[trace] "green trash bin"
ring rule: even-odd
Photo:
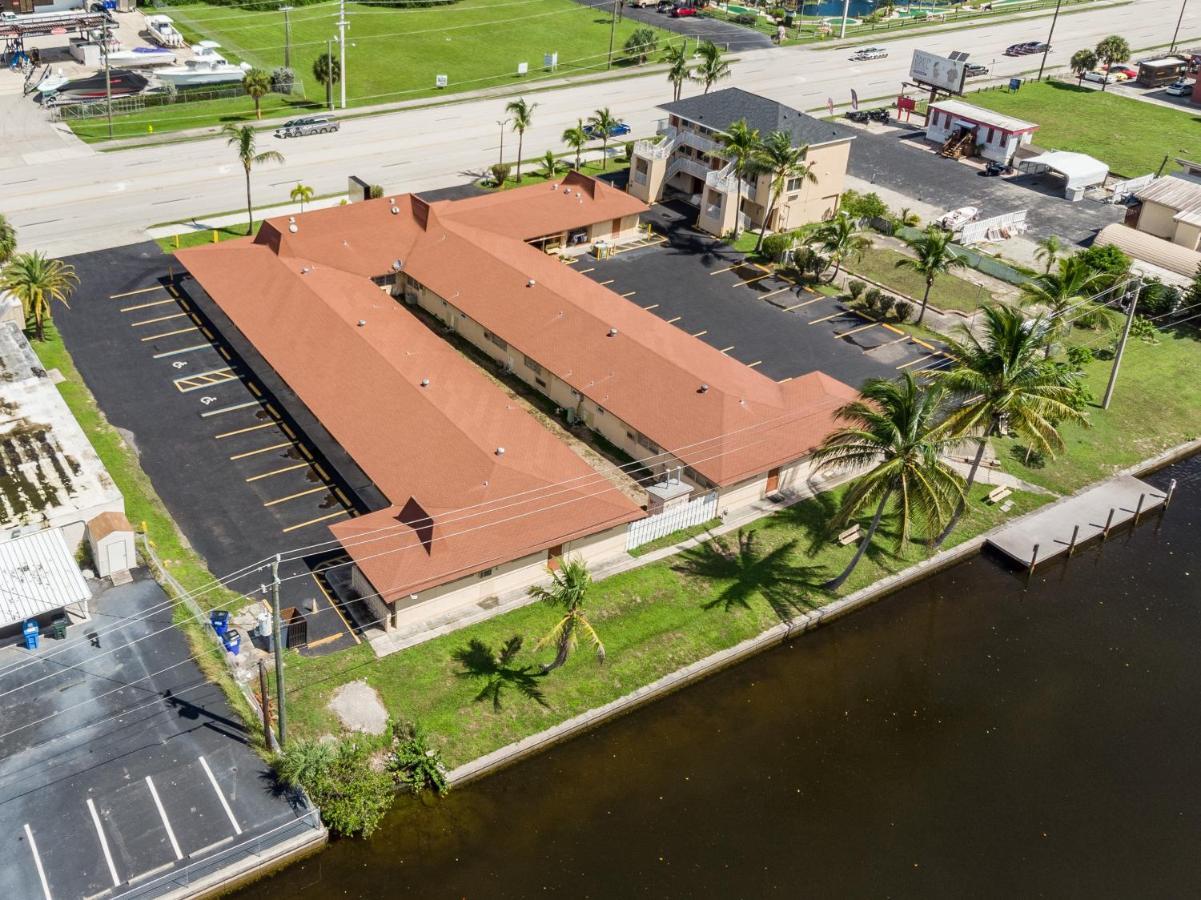
[[[67,618],[60,616],[51,621],[50,636],[57,640],[65,640],[67,633],[67,628],[69,623]]]

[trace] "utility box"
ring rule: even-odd
[[[109,577],[126,573],[137,564],[133,527],[124,514],[117,512],[105,512],[90,520],[87,525],[87,536],[96,572],[99,577]]]

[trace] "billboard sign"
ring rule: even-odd
[[[962,59],[953,59],[914,49],[910,71],[910,78],[917,83],[947,91],[956,94],[961,94],[966,75],[966,62]]]

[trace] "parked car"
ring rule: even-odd
[[[657,12],[664,13],[669,12],[674,8],[675,0],[659,0],[656,6]]]
[[[989,71],[988,67],[979,64],[969,63],[965,65],[965,73],[966,77],[977,77],[987,75]]]
[[[995,161],[989,161],[986,165],[984,171],[985,176],[992,177],[1003,175],[1010,174],[1014,171],[1011,166]]]
[[[1011,45],[1005,49],[1004,54],[1010,56],[1017,56],[1043,52],[1051,48],[1044,42],[1036,41],[1032,41]]]
[[[850,57],[850,61],[862,61],[886,58],[888,55],[887,49],[880,47],[870,47],[860,49]]]
[[[334,132],[339,131],[340,123],[331,115],[317,115],[290,120],[286,122],[276,130],[275,137],[282,138],[298,137],[315,134]]]
[[[1108,73],[1097,71],[1090,71],[1083,76],[1083,80],[1095,83],[1104,84],[1111,84],[1116,83],[1120,80],[1116,76]]]
[[[1124,64],[1109,66],[1107,70],[1110,74],[1123,75],[1128,79],[1133,79],[1137,78],[1138,72],[1136,68]]]
[[[1168,95],[1175,96],[1188,96],[1192,94],[1193,88],[1193,82],[1182,79],[1168,85],[1164,90]]]
[[[699,13],[695,6],[676,4],[671,8],[670,16],[674,18],[695,16]]]
[[[653,5],[655,4],[655,0],[626,0],[627,5],[642,8]]]
[[[626,135],[631,132],[631,127],[622,120],[609,127],[609,137],[614,137]],[[593,124],[585,125],[584,131],[588,138],[594,140],[598,140],[602,138],[603,134],[602,130],[597,126]]]

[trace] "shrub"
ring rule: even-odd
[[[1076,255],[1093,272],[1100,276],[1100,285],[1102,289],[1110,287],[1119,281],[1129,272],[1131,264],[1131,258],[1117,247],[1111,245],[1103,246],[1094,245]]]
[[[274,767],[278,779],[287,786],[298,789],[303,788],[320,809],[324,822],[337,833],[346,836],[360,835],[368,836],[374,831],[392,803],[395,792],[394,780],[387,772],[375,770],[371,763],[371,748],[364,737],[354,736],[335,741],[292,740],[282,754],[275,756]]]
[[[1092,361],[1093,355],[1091,348],[1077,345],[1072,345],[1067,348],[1066,354],[1068,362],[1074,369],[1079,370],[1083,368],[1086,364]]]
[[[377,199],[382,198],[384,194],[384,190],[382,186],[377,184],[372,184],[369,188],[369,199]]]
[[[271,89],[273,93],[288,95],[293,93],[295,82],[295,74],[292,69],[280,66],[272,70],[271,75]]]
[[[862,297],[867,288],[867,284],[861,280],[855,279],[851,279],[847,284],[847,289],[852,299],[857,300]]]
[[[898,322],[903,323],[909,320],[913,311],[913,304],[905,300],[897,298],[893,306],[893,312]]]
[[[889,209],[876,192],[861,194],[853,190],[845,190],[840,200],[839,209],[846,212],[854,219],[883,218],[888,217]]]
[[[778,233],[770,235],[763,240],[762,251],[763,256],[773,261],[781,261],[794,242],[794,236],[790,233]]]
[[[887,318],[898,300],[891,295],[885,294],[879,298],[878,306],[881,318]]]
[[[623,146],[624,154],[627,161],[633,160],[635,141],[625,141]]]
[[[623,47],[624,57],[627,61],[637,64],[644,64],[650,55],[654,54],[658,49],[658,36],[655,30],[647,27],[639,27],[634,30],[626,41]]]
[[[498,187],[504,184],[508,179],[510,174],[511,168],[510,164],[502,163],[492,164],[489,170],[492,177],[493,184]]]
[[[759,18],[757,14],[751,13],[741,13],[733,16],[730,20],[737,24],[747,26],[753,26],[757,24]]]
[[[438,794],[445,794],[449,789],[445,769],[437,751],[429,747],[427,737],[417,723],[396,724],[392,730],[396,745],[389,767],[400,783],[407,786],[417,795],[428,787]]]
[[[1144,317],[1136,315],[1131,327],[1131,336],[1139,339],[1149,344],[1155,344],[1159,343],[1159,332],[1153,323]]]
[[[1164,284],[1157,279],[1152,279],[1145,282],[1140,293],[1138,309],[1141,314],[1151,317],[1168,316],[1178,311],[1183,303],[1183,297],[1180,290],[1174,286]],[[1194,283],[1189,287],[1190,301],[1198,292],[1198,282],[1194,278]]]

